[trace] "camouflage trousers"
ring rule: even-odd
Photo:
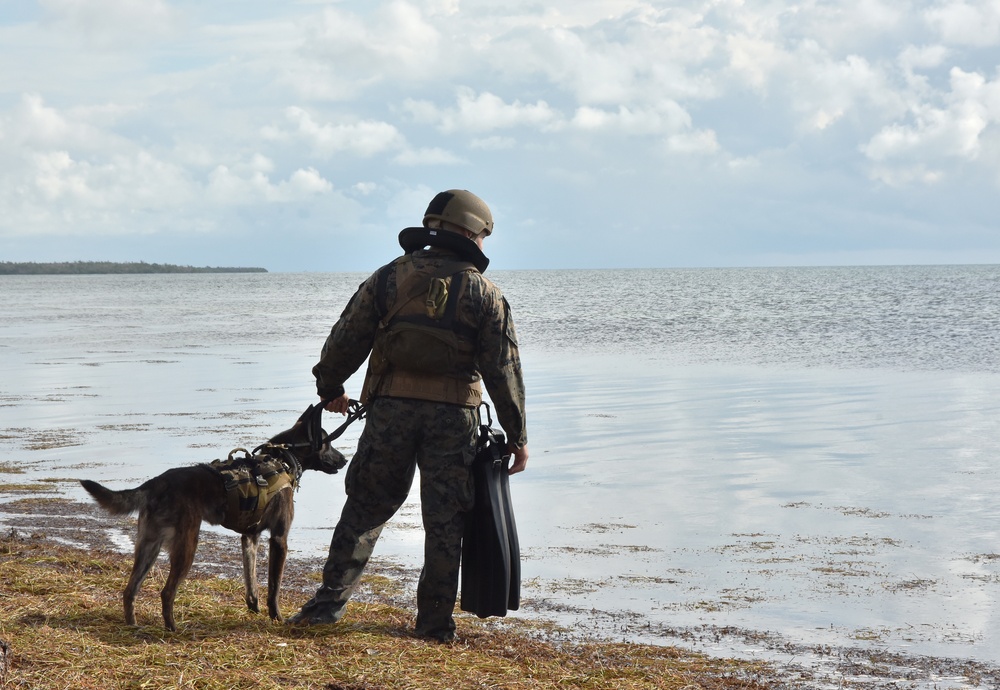
[[[340,519],[334,531],[320,589],[302,611],[319,619],[339,619],[359,580],[386,522],[396,513],[408,495],[417,467],[420,472],[420,493],[424,538],[424,561],[418,585],[416,633],[423,635],[439,636],[455,631],[453,612],[457,596],[465,517],[475,501],[472,471],[479,415],[474,408],[408,399],[383,397],[371,402],[357,450],[346,472],[345,483],[347,498]]]

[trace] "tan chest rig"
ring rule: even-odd
[[[379,277],[376,292],[376,301],[382,317],[376,335],[361,399],[365,405],[379,395],[435,401],[475,407],[482,401],[482,389],[475,363],[477,336],[474,328],[460,322],[457,316],[459,300],[466,290],[469,273],[477,270],[470,262],[447,258],[439,267],[420,269],[409,254],[393,262]],[[396,272],[396,296],[392,304],[387,304],[386,283],[391,268]]]
[[[240,533],[252,532],[258,526],[269,503],[279,492],[296,488],[303,469],[290,453],[286,457],[281,455],[281,449],[276,447],[272,450],[280,455],[274,455],[266,446],[264,452],[253,455],[241,448],[232,451],[226,460],[215,460],[209,466],[220,474],[225,484],[227,501],[225,515],[222,526]],[[234,457],[237,452],[243,452],[245,457]]]

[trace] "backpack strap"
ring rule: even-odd
[[[469,271],[477,271],[476,267],[470,262],[458,260],[451,260],[446,262],[430,275],[422,275],[415,271],[409,274],[401,283],[397,284],[396,297],[392,308],[387,311],[387,283],[389,270],[384,270],[379,274],[376,284],[376,303],[382,316],[379,327],[385,329],[399,311],[412,300],[418,297],[427,290],[427,279],[444,278]],[[398,275],[401,266],[412,261],[411,255],[406,255],[384,268],[387,269],[395,265]]]

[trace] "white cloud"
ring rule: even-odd
[[[643,4],[635,3],[612,12],[595,26],[560,26],[513,30],[495,40],[489,50],[496,55],[496,63],[505,76],[540,75],[553,87],[571,96],[578,104],[605,107],[625,103],[655,101],[673,98],[707,98],[717,94],[717,86],[698,73],[701,67],[719,59],[718,50],[724,39],[718,30],[706,25],[701,12],[677,8],[655,11]]]
[[[897,63],[908,87],[916,94],[929,94],[932,89],[928,76],[919,71],[934,69],[942,65],[948,57],[950,52],[948,48],[940,44],[919,46],[908,45],[903,48],[897,59]]]
[[[496,151],[510,149],[516,146],[516,140],[511,137],[494,135],[481,138],[476,138],[470,141],[470,148],[487,151]]]
[[[585,106],[578,108],[571,122],[572,126],[582,131],[593,131],[610,130],[632,136],[651,135],[680,131],[689,128],[692,122],[691,116],[676,102],[668,100],[651,107],[642,106],[633,108],[621,104],[615,111]]]
[[[16,157],[8,158],[0,174],[0,215],[4,220],[0,225],[0,236],[64,234],[120,235],[141,229],[123,221],[137,211],[152,212],[175,208],[197,201],[197,189],[183,169],[139,149],[127,155],[116,154],[96,161],[75,157],[65,150],[54,149],[32,153],[23,151]]]
[[[799,89],[794,95],[794,107],[801,115],[804,127],[823,131],[849,113],[859,114],[868,108],[897,113],[905,109],[905,102],[896,97],[883,68],[872,64],[861,56],[849,55],[840,60],[833,59],[813,44],[796,54],[798,60],[794,70],[797,76]]]
[[[436,147],[425,147],[427,148],[408,149],[401,152],[393,159],[394,163],[404,166],[446,166],[463,164],[467,162],[459,156],[445,149]]]
[[[753,36],[738,34],[726,37],[726,47],[729,54],[729,64],[737,80],[742,81],[757,91],[765,91],[773,72],[786,61],[786,53],[772,41]]]
[[[311,197],[331,192],[334,186],[322,177],[317,170],[310,168],[297,170],[286,180],[273,183],[265,172],[257,170],[243,176],[223,164],[210,173],[207,188],[208,197],[217,203],[228,205],[253,205],[263,203],[278,203],[305,200]]]
[[[382,81],[390,75],[404,78],[424,74],[427,69],[438,63],[438,45],[442,38],[434,25],[426,20],[418,7],[403,0],[396,0],[386,3],[381,3],[369,14],[352,13],[338,7],[325,7],[318,17],[311,17],[305,25],[306,37],[302,52],[324,63],[334,72],[346,73],[352,79],[370,83]]]
[[[364,196],[368,196],[375,192],[378,188],[378,185],[372,182],[358,182],[351,187],[352,190]]]
[[[935,68],[942,64],[949,54],[949,49],[942,45],[937,44],[921,46],[906,45],[900,53],[898,61],[902,69],[907,73],[920,69]]]
[[[518,100],[508,103],[494,94],[487,92],[477,94],[469,88],[459,88],[457,96],[457,102],[454,107],[440,108],[429,102],[409,99],[404,102],[404,109],[418,122],[435,125],[443,133],[462,132],[485,132],[522,127],[544,131],[551,131],[561,128],[564,123],[561,114],[552,108],[543,100],[524,104]]]
[[[941,181],[943,175],[941,171],[928,168],[920,163],[913,165],[891,166],[875,165],[871,167],[870,174],[871,179],[879,181],[891,187],[902,188],[911,186],[915,183],[926,186],[933,185]]]
[[[45,105],[42,96],[33,92],[22,96],[20,101],[12,110],[7,127],[10,133],[10,139],[24,146],[55,147],[75,147],[91,150],[104,148],[112,144],[112,138],[85,120],[72,118],[67,114]]]
[[[966,2],[959,0],[932,7],[923,13],[927,22],[939,31],[943,41],[950,44],[983,47],[995,47],[1000,41],[1000,3],[990,0],[981,0],[977,2]]]
[[[923,103],[914,107],[907,122],[897,122],[884,126],[861,149],[867,157],[877,165],[879,179],[892,179],[896,185],[911,180],[937,181],[945,175],[939,170],[929,173],[925,172],[927,165],[943,168],[949,158],[972,162],[978,158],[982,150],[983,135],[990,126],[995,130],[1000,123],[1000,80],[988,82],[980,75],[953,68],[950,74],[951,91],[944,96],[944,103],[939,106]],[[894,176],[886,171],[892,168],[895,163],[903,172]],[[992,165],[1000,164],[1000,160],[994,160]]]
[[[39,4],[45,11],[49,21],[66,30],[75,38],[107,47],[141,46],[152,39],[164,39],[183,26],[183,16],[167,0],[38,0]]]
[[[715,132],[708,130],[700,130],[672,135],[667,138],[667,150],[677,153],[706,154],[716,153],[720,149]]]
[[[45,20],[0,25],[0,64],[19,66],[0,73],[0,183],[0,234],[145,233],[185,225],[241,231],[279,220],[284,227],[320,222],[334,207],[351,209],[344,222],[379,226],[396,218],[385,203],[404,196],[419,207],[440,187],[473,187],[507,205],[510,224],[609,226],[622,221],[599,197],[580,190],[627,185],[636,217],[649,217],[669,204],[670,214],[694,225],[749,223],[738,211],[749,193],[790,215],[815,218],[818,201],[835,193],[838,209],[865,208],[865,220],[920,214],[922,224],[935,208],[955,203],[943,193],[951,182],[969,191],[967,198],[991,199],[1000,180],[1000,81],[990,49],[1000,44],[1000,7],[995,0],[849,0],[841,2],[752,3],[741,0],[688,0],[671,4],[634,0],[587,0],[500,4],[483,0],[408,0],[206,3],[189,0],[39,0]],[[879,183],[921,190],[904,204],[891,194],[870,196]],[[953,211],[980,223],[995,213],[984,202]],[[832,245],[842,240],[836,229],[815,231]]]
[[[366,120],[355,122],[318,124],[308,112],[299,107],[288,107],[285,112],[287,121],[291,124],[291,129],[285,129],[279,126],[271,126],[261,129],[265,139],[278,141],[299,140],[322,156],[329,156],[335,153],[348,152],[363,156],[369,156],[399,148],[406,142],[395,126],[384,122]]]

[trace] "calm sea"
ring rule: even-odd
[[[522,348],[529,396],[530,466],[513,481],[524,559],[525,615],[551,616],[563,623],[630,639],[675,642],[675,635],[735,628],[769,633],[791,643],[881,647],[894,651],[995,660],[1000,657],[1000,328],[1000,266],[764,268],[760,269],[489,272],[512,304]],[[286,428],[315,396],[309,372],[329,328],[364,274],[228,274],[224,275],[0,277],[0,450],[39,477],[58,477],[67,496],[85,500],[70,480],[83,475],[121,488],[169,467],[209,460]],[[342,476],[316,475],[304,481],[291,542],[297,556],[320,562],[342,502]],[[415,495],[386,531],[375,554],[412,568],[419,564],[419,516]],[[351,453],[361,423],[343,437],[342,450]],[[358,392],[360,374],[348,386]]]

